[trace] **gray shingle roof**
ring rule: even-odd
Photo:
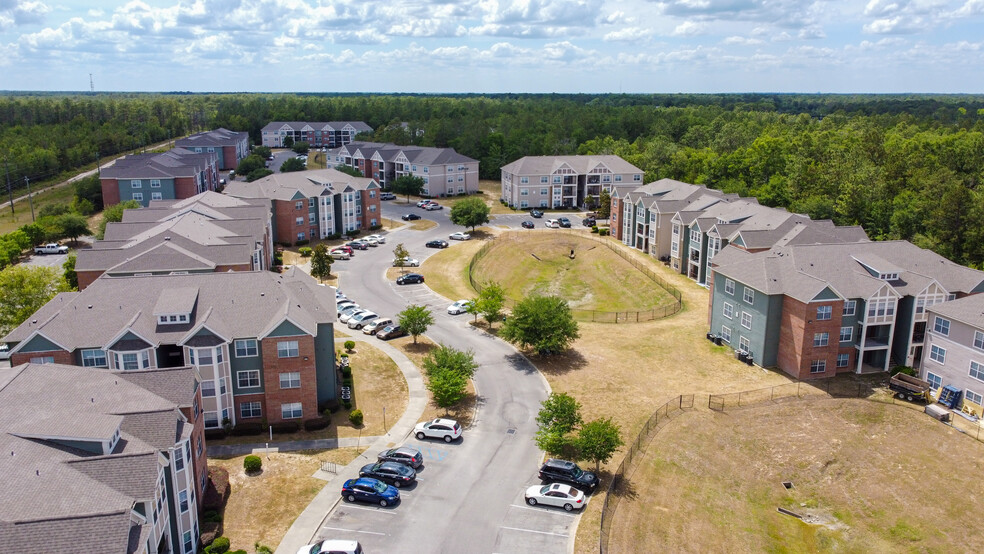
[[[100,170],[102,178],[125,179],[158,179],[178,177],[194,177],[211,165],[217,162],[217,154],[205,152],[199,153],[190,151],[183,148],[175,148],[167,152],[129,155],[115,160],[113,164]]]
[[[578,174],[588,174],[593,169],[601,165],[606,167],[614,173],[618,174],[637,173],[642,174],[642,170],[634,166],[618,156],[612,155],[585,155],[581,156],[526,156],[503,166],[501,170],[516,175],[548,175],[560,168],[566,166],[571,168]]]
[[[333,194],[341,192],[346,189],[361,190],[379,187],[374,179],[352,176],[333,169],[323,169],[273,174],[250,183],[239,181],[232,182],[225,188],[225,194],[239,198],[266,198],[274,200],[288,201],[298,198],[311,198],[321,196],[326,190]]]
[[[187,137],[175,140],[175,145],[179,147],[214,147],[235,146],[244,140],[248,141],[248,133],[231,131],[223,128],[219,128],[214,130],[191,135]]]
[[[984,294],[976,294],[966,297],[934,305],[928,308],[927,311],[964,323],[977,329],[984,330]]]
[[[264,126],[261,132],[270,132],[279,130],[286,126],[296,131],[300,131],[305,127],[309,127],[315,130],[342,130],[347,126],[351,126],[357,132],[361,132],[372,131],[372,127],[361,121],[341,121],[319,122],[285,121],[275,121]]]
[[[189,367],[180,367],[151,370],[132,370],[116,372],[119,377],[172,402],[178,407],[191,406],[196,379],[195,370]]]
[[[402,146],[389,143],[383,143],[360,141],[355,141],[331,151],[333,155],[339,154],[348,155],[358,154],[365,159],[371,159],[376,153],[386,162],[395,161],[402,153],[409,162],[421,165],[437,165],[476,162],[476,160],[457,152],[452,148],[444,148],[407,145]]]

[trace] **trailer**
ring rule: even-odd
[[[890,378],[889,387],[895,393],[897,397],[911,402],[920,398],[923,402],[929,401],[930,397],[929,393],[931,386],[929,382],[903,373],[897,373]]]

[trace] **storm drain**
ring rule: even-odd
[[[508,428],[506,432],[506,433],[511,435],[516,433],[516,428]]]
[[[784,481],[786,482],[782,482],[782,484],[786,490],[794,488],[793,487],[793,483],[789,481]]]

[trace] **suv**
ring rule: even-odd
[[[449,443],[461,436],[462,430],[460,425],[455,420],[439,418],[431,421],[418,423],[414,429],[415,436],[419,440],[423,440],[429,438],[443,439],[445,442]]]
[[[592,217],[587,217],[582,220],[582,225],[587,227],[591,227],[596,225],[596,218]]]
[[[539,477],[542,481],[567,483],[577,488],[588,492],[593,491],[599,483],[599,479],[595,473],[582,470],[578,465],[573,462],[562,460],[552,459],[548,459],[541,467],[539,471]]]
[[[561,228],[570,228],[571,224],[570,220],[566,217],[559,217],[557,220]]]

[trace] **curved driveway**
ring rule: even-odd
[[[330,511],[317,534],[318,538],[353,538],[361,541],[367,552],[437,552],[452,553],[531,552],[567,552],[573,541],[576,517],[557,509],[525,506],[523,499],[524,488],[539,483],[536,475],[540,454],[533,440],[536,429],[535,416],[549,388],[537,370],[511,346],[468,325],[468,315],[450,316],[445,310],[450,301],[419,285],[398,286],[384,278],[396,244],[402,242],[412,257],[422,260],[437,251],[423,247],[426,240],[446,239],[450,233],[462,229],[448,222],[448,209],[432,212],[392,202],[383,202],[383,216],[397,220],[409,211],[440,223],[436,228],[418,232],[405,227],[388,234],[386,244],[356,254],[353,259],[334,264],[346,295],[381,315],[392,317],[409,304],[424,304],[430,307],[436,320],[426,333],[432,340],[461,349],[472,349],[480,366],[473,379],[480,399],[474,424],[464,431],[462,439],[451,444],[418,441],[412,436],[405,441],[422,449],[425,460],[416,486],[401,492],[402,502],[389,509],[339,502]],[[499,216],[494,224],[517,227],[528,215]]]

